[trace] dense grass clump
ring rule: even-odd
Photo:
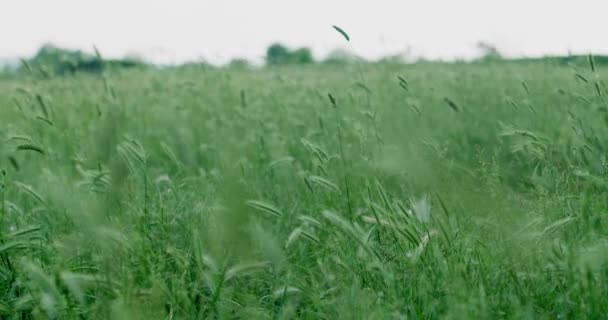
[[[483,64],[373,64],[280,67],[261,70],[180,69],[119,71],[52,78],[2,78],[0,82],[0,313],[1,319],[339,319],[478,319],[482,318],[599,319],[608,315],[608,207],[606,169],[608,146],[608,89],[603,66],[500,62]]]

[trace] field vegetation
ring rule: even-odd
[[[277,64],[263,68],[215,67],[197,63],[176,68],[122,67],[70,72],[42,71],[35,63],[25,63],[18,73],[0,77],[0,319],[13,319],[602,319],[608,314],[608,191],[607,169],[608,139],[607,69],[591,57],[509,61],[496,58],[468,63],[415,63],[344,61],[340,63]],[[89,60],[103,62],[101,55]]]

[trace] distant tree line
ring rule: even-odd
[[[41,47],[32,58],[23,60],[15,72],[35,74],[44,76],[59,75],[71,75],[79,73],[100,73],[106,70],[113,70],[133,68],[144,68],[153,66],[135,58],[111,59],[104,59],[97,51],[93,54],[77,50],[72,50],[58,47],[51,44],[47,44]],[[374,62],[365,60],[346,50],[336,49],[323,59],[316,61],[310,49],[305,47],[293,49],[276,42],[268,47],[265,54],[265,65],[269,67],[292,65],[301,65],[318,64],[340,66],[355,63],[379,63],[402,64],[413,61],[402,55],[389,55]],[[495,63],[503,61],[509,61],[518,63],[541,62],[562,65],[582,64],[587,62],[588,57],[572,55],[537,58],[526,58],[506,59],[497,48],[490,43],[480,42],[477,46],[481,53],[480,57],[471,62],[476,63]],[[254,66],[249,60],[236,58],[224,67],[231,69],[250,69]],[[206,62],[195,63],[191,62],[178,66],[180,68],[190,68],[194,67],[217,68]],[[594,62],[599,65],[608,65],[608,56],[594,56]],[[426,62],[422,58],[417,62]]]
[[[18,71],[27,72],[39,72],[45,75],[71,75],[77,73],[100,73],[107,69],[118,68],[128,68],[145,67],[147,64],[139,60],[130,58],[120,59],[103,59],[99,53],[93,54],[89,54],[79,50],[72,50],[58,47],[51,44],[46,44],[40,48],[36,54],[31,58],[22,60],[22,64]]]

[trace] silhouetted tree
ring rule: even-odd
[[[266,53],[266,63],[270,65],[286,64],[288,60],[289,53],[289,49],[284,46],[280,44],[274,44],[269,46]]]
[[[292,50],[280,44],[276,43],[268,47],[266,54],[266,61],[267,65],[274,65],[297,64],[304,64],[313,63],[314,59],[311,51],[307,48],[303,48]]]
[[[482,55],[481,59],[484,60],[500,60],[502,59],[502,55],[496,47],[495,45],[485,42],[482,41],[477,44],[477,48],[482,51]]]
[[[308,48],[300,48],[290,53],[290,62],[296,64],[306,64],[313,63],[314,61],[311,50]]]

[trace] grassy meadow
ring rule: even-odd
[[[608,187],[606,158],[608,151],[607,69],[584,60],[568,65],[538,62],[367,64],[292,66],[246,70],[197,67],[120,71],[59,77],[9,76],[0,78],[0,319],[551,319],[608,319]]]

